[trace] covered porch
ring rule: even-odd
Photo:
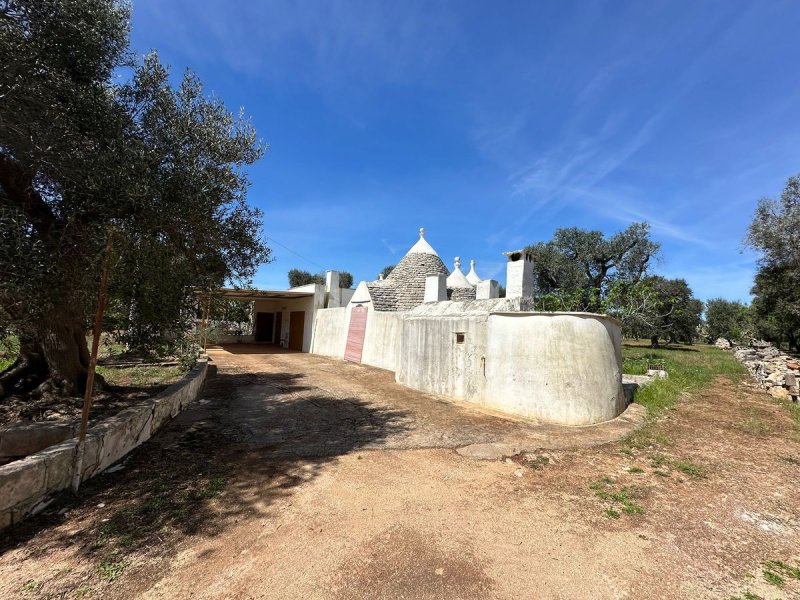
[[[269,344],[292,350],[306,352],[310,351],[315,310],[323,306],[325,291],[323,285],[311,284],[289,290],[234,289],[230,288],[221,289],[214,292],[214,297],[226,300],[250,303],[250,311],[249,326],[237,332],[225,331],[216,331],[210,343],[223,345],[242,344]],[[216,323],[224,323],[212,310],[207,318],[211,327]]]

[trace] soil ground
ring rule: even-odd
[[[219,374],[207,384],[202,399],[124,461],[124,468],[88,481],[79,498],[65,498],[10,532],[0,546],[0,597],[207,598],[747,598],[800,598],[800,537],[800,439],[788,412],[754,387],[720,378],[710,387],[682,399],[674,409],[624,440],[608,442],[630,431],[631,422],[592,428],[558,428],[500,416],[396,386],[390,373],[304,354],[262,352],[244,346],[211,352]],[[473,460],[453,450],[478,443],[524,451],[498,460]]]

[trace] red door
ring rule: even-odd
[[[362,354],[366,327],[367,313],[367,308],[361,306],[357,306],[352,309],[344,358],[345,360],[357,363],[361,363]]]

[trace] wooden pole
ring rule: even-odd
[[[98,297],[89,366],[88,370],[80,428],[73,466],[72,489],[76,494],[80,486],[85,449],[85,440],[88,427],[89,414],[92,405],[97,359],[105,305],[109,273],[109,265],[112,246],[112,238],[110,232],[107,241]]]
[[[202,347],[204,353],[207,347],[207,339],[209,317],[211,298],[210,293],[206,295],[205,301],[203,305],[202,328]]]

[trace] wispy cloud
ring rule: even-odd
[[[377,81],[402,81],[412,77],[417,78],[430,66],[440,60],[451,45],[446,42],[456,37],[458,21],[444,4],[437,7],[437,11],[428,10],[424,4],[341,1],[318,2],[314,0],[272,0],[237,5],[235,10],[219,10],[219,4],[210,0],[174,0],[170,2],[139,0],[133,9],[154,29],[150,33],[190,59],[192,63],[222,63],[233,71],[253,77],[298,81],[317,86],[340,82],[367,84]]]

